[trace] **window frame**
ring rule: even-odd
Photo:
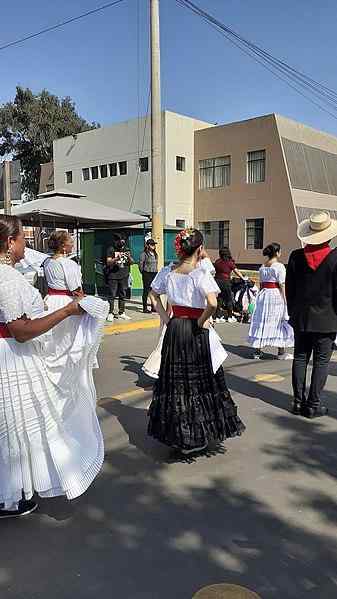
[[[117,162],[113,162],[108,164],[109,177],[117,177],[118,175],[118,164]],[[114,167],[114,174],[112,174],[113,168],[111,167]]]
[[[144,157],[140,157],[139,160],[138,165],[140,174],[141,173],[150,171],[149,170],[149,160],[148,156]],[[146,166],[146,168],[143,168],[142,164]]]
[[[99,178],[102,179],[107,178],[108,176],[108,165],[106,164],[103,164],[99,165]],[[106,172],[106,174],[104,175],[102,175],[102,168],[103,170],[105,166]]]
[[[100,178],[99,167],[100,166],[96,165],[90,167],[90,180],[98,180]],[[94,177],[93,174],[93,169],[97,169],[97,177]]]
[[[73,182],[73,171],[71,170],[65,172],[65,182],[68,186],[68,184],[72,184]],[[68,175],[70,175],[70,179],[72,180],[68,181]]]
[[[223,156],[218,156],[199,160],[199,191],[203,191],[213,189],[225,188],[231,186],[231,174],[232,158],[231,153]],[[212,185],[203,187],[201,185],[201,171],[212,170]],[[221,169],[219,168],[224,168],[224,185],[216,185],[216,169]],[[207,166],[201,166],[201,163],[205,163],[207,161],[212,161],[212,164]],[[223,164],[217,164],[215,163],[220,160],[223,160]]]
[[[246,183],[252,185],[250,184],[255,184],[264,183],[266,180],[266,149],[261,149],[259,150],[255,150],[247,151],[246,164]],[[250,181],[249,178],[251,173],[250,170],[249,166],[253,164],[263,164],[263,179],[260,179],[256,181]],[[253,154],[257,154],[258,153],[264,153],[264,157],[262,158],[249,159],[249,156]]]
[[[258,251],[262,250],[264,245],[265,229],[265,218],[263,217],[259,217],[251,218],[251,217],[245,219],[245,249],[248,251]],[[262,221],[262,238],[261,247],[248,247],[248,222],[253,220],[256,224],[256,221]]]
[[[86,182],[91,180],[91,174],[90,167],[83,167],[82,170],[82,181],[85,182]],[[87,171],[88,173],[88,178],[85,178],[84,175],[84,171]]]
[[[184,156],[176,155],[176,171],[179,172],[186,172],[186,157]],[[181,164],[182,168],[178,168],[180,162],[181,160]]]
[[[127,161],[123,160],[125,161],[118,161],[118,175],[121,176],[127,176],[128,172],[128,165]],[[125,172],[121,172],[121,165],[125,165]]]

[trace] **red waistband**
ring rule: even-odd
[[[280,287],[279,283],[275,282],[261,282],[260,287],[260,289],[279,289]]]
[[[174,305],[172,308],[173,316],[177,318],[196,319],[200,318],[204,310],[203,309]]]
[[[7,325],[3,323],[0,323],[0,338],[12,338],[12,336],[9,330]]]
[[[68,290],[60,290],[49,288],[48,289],[48,295],[51,296],[66,296],[73,297],[73,293]]]

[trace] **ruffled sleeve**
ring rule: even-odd
[[[9,323],[25,316],[30,319],[32,316],[33,305],[32,300],[32,294],[28,284],[24,285],[24,278],[21,282],[19,278],[14,278],[4,282],[2,280],[0,287],[0,320],[5,323]]]
[[[210,293],[216,293],[217,295],[220,293],[220,289],[211,274],[207,271],[199,271],[196,281],[197,286],[205,297]]]
[[[280,263],[277,263],[274,267],[275,274],[277,281],[280,285],[284,285],[285,284],[286,274],[286,269],[284,265]]]
[[[165,294],[167,290],[167,279],[169,274],[171,270],[171,266],[169,266],[161,269],[156,276],[153,281],[151,287],[153,291],[159,295]]]
[[[63,261],[62,265],[64,272],[65,279],[67,288],[71,291],[74,291],[80,287],[82,287],[82,275],[80,266],[76,263],[70,259],[68,259]]]

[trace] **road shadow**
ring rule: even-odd
[[[282,415],[268,414],[263,417],[271,425],[282,428],[286,433],[284,440],[275,447],[272,443],[264,445],[263,450],[270,458],[269,469],[279,472],[296,472],[299,476],[304,473],[315,476],[318,480],[321,475],[325,474],[332,478],[337,480],[337,438],[336,431],[331,429],[328,422],[329,416],[315,420],[309,420],[299,416],[290,418]],[[332,510],[324,500],[325,508],[331,514]],[[337,507],[334,496],[334,503]]]
[[[174,466],[185,484],[172,484],[172,466],[155,462],[132,447],[109,451],[102,473],[86,494],[76,502],[75,510],[64,520],[56,519],[52,500],[45,501],[39,514],[25,520],[2,523],[2,556],[0,574],[0,590],[2,599],[31,599],[35,598],[66,599],[77,596],[86,599],[96,596],[111,596],[126,599],[190,599],[197,590],[210,584],[225,582],[242,585],[258,592],[263,599],[301,599],[309,596],[333,599],[337,596],[336,575],[337,542],[335,538],[308,529],[306,521],[303,526],[291,524],[262,499],[256,497],[250,489],[243,490],[238,487],[236,475],[208,477],[207,486],[195,481],[197,464],[179,464]],[[331,497],[317,494],[312,498],[308,496],[311,508],[323,513],[335,523]],[[29,560],[24,549],[26,544],[29,548]],[[236,451],[234,442],[231,452]]]
[[[155,380],[148,376],[142,371],[142,367],[147,358],[143,356],[126,354],[120,356],[120,362],[123,367],[123,371],[132,373],[137,375],[137,379],[134,384],[138,387],[147,389],[148,387],[152,388]]]
[[[235,355],[241,358],[249,360],[254,361],[254,348],[246,345],[234,345],[230,344],[223,340],[222,339],[222,344],[228,353]],[[263,360],[260,361],[265,361],[276,360],[276,354],[273,354],[270,349],[267,348],[263,350]]]

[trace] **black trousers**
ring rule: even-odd
[[[231,317],[233,312],[233,300],[231,286],[231,280],[224,280],[216,279],[216,282],[220,289],[220,293],[218,297],[218,304],[216,314],[216,318],[223,316],[223,312],[226,311],[228,317]]]
[[[336,333],[306,333],[295,330],[295,343],[292,376],[294,399],[299,402],[306,403],[311,407],[316,407],[320,405],[321,393],[326,383],[328,375],[328,367],[332,355]],[[308,397],[306,394],[306,385],[307,369],[312,354],[313,356],[313,368]]]
[[[125,302],[127,294],[128,286],[128,282],[129,276],[121,279],[112,279],[108,281],[109,294],[110,310],[111,313],[114,313],[115,298],[118,298],[119,315],[125,313]]]
[[[148,272],[144,271],[142,274],[143,286],[143,296],[142,294],[143,309],[146,310],[147,308],[147,304],[149,292],[150,292],[152,283],[157,273],[153,272]]]

